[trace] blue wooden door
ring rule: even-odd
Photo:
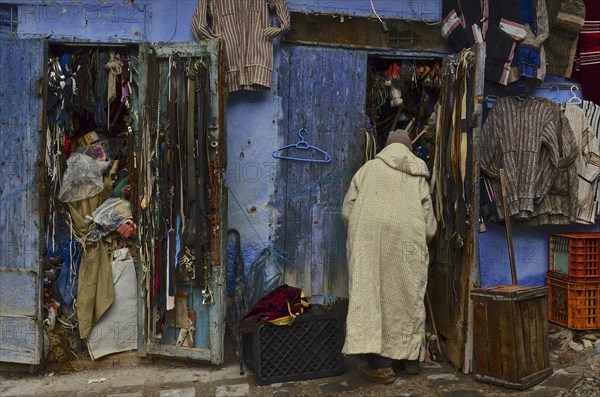
[[[363,162],[367,57],[365,52],[289,45],[283,46],[279,74],[279,91],[282,98],[283,119],[280,129],[281,145],[299,142],[298,129],[306,128],[305,140],[310,144],[327,152],[332,158],[331,163],[316,163],[287,160],[279,160],[277,190],[281,214],[278,221],[279,234],[276,243],[286,251],[285,274],[286,283],[302,288],[306,294],[313,297],[312,302],[332,302],[348,296],[348,278],[345,247],[346,235],[341,215],[343,200],[351,179]]]
[[[39,39],[19,39],[6,35],[0,35],[0,85],[2,92],[0,111],[0,362],[8,362],[28,364],[39,364],[41,360],[42,342],[40,295],[41,282],[40,277],[40,244],[42,231],[40,213],[40,176],[42,171],[41,150],[40,113],[42,109],[41,81],[45,50],[44,41]]]
[[[177,292],[185,295],[187,309],[193,310],[195,320],[192,338],[193,342],[191,347],[177,345],[178,332],[175,321],[166,321],[166,331],[160,336],[156,329],[157,302],[148,298],[149,291],[145,290],[138,301],[139,317],[138,352],[145,354],[208,361],[214,364],[221,364],[224,360],[226,252],[225,247],[226,234],[227,226],[227,210],[224,198],[224,185],[219,173],[215,171],[214,190],[210,192],[211,203],[217,203],[219,208],[211,213],[211,217],[218,220],[218,226],[213,227],[210,239],[211,249],[207,254],[205,263],[207,267],[209,289],[212,293],[212,300],[203,300],[204,281],[201,286],[196,280],[177,280]],[[167,76],[172,57],[180,56],[183,61],[191,63],[200,60],[207,64],[210,95],[207,118],[208,160],[215,170],[225,169],[226,165],[226,138],[224,124],[222,61],[220,61],[221,43],[217,40],[207,40],[199,43],[162,43],[154,45],[143,44],[140,48],[140,72],[141,76],[140,101],[142,105],[150,103],[147,76],[150,58],[156,58],[155,66],[162,70],[162,76]],[[154,257],[145,255],[141,261],[140,273],[144,275],[144,269],[151,269],[154,264]],[[149,244],[153,236],[142,235],[143,252],[145,244]],[[145,191],[151,203],[158,198],[150,191]],[[169,123],[167,113],[161,115],[163,121],[162,128]],[[148,140],[147,131],[140,131],[142,141]],[[140,221],[143,227],[147,229],[148,217]],[[168,90],[163,90],[162,97],[165,104]],[[156,215],[150,208],[151,217]],[[150,273],[150,280],[155,276]],[[159,266],[167,266],[161,262]]]

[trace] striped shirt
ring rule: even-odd
[[[595,103],[591,101],[583,101],[583,109],[585,113],[587,119],[590,125],[591,136],[596,137],[596,143],[598,146],[600,139],[600,106]],[[595,214],[596,218],[600,216],[600,185],[596,179],[595,184],[594,194]]]
[[[270,88],[272,75],[273,61],[273,50],[272,39],[278,35],[288,30],[290,26],[290,16],[285,0],[198,0],[192,21],[192,30],[197,40],[216,38],[221,38],[224,43],[224,54],[225,80],[228,92],[240,90],[257,90]],[[274,9],[280,27],[271,26],[269,9]]]
[[[550,33],[544,45],[546,53],[547,69],[547,74],[552,75],[566,77],[570,77],[577,47],[577,43],[579,35],[583,27],[585,19],[585,5],[583,0],[546,0],[549,21]]]
[[[499,170],[504,167],[507,177],[507,213],[526,224],[545,223],[569,223],[573,213],[573,202],[568,195],[577,180],[575,161],[578,152],[572,130],[557,104],[547,99],[528,97],[522,100],[515,97],[504,97],[497,101],[488,116],[482,129],[481,154],[481,168],[489,179],[495,198],[502,198],[499,176]],[[496,203],[499,219],[505,218],[502,200],[497,199]]]
[[[597,188],[597,179],[600,174],[600,149],[598,140],[595,133],[592,131],[584,110],[573,104],[567,104],[564,113],[568,120],[577,142],[578,147],[580,148],[576,162],[578,175],[578,187],[577,200],[575,212],[575,219],[576,223],[591,224],[595,223],[596,213],[594,202],[594,193]]]

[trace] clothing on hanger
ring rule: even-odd
[[[290,17],[288,9],[284,0],[198,0],[196,8],[193,16],[191,29],[197,40],[221,38],[224,43],[224,54],[225,80],[228,92],[240,90],[256,90],[269,89],[271,85],[273,62],[273,49],[272,40],[278,35],[287,31],[290,26]],[[274,10],[280,27],[271,26],[270,19],[270,10]]]

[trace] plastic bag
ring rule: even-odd
[[[121,198],[110,198],[105,201],[90,215],[86,216],[88,222],[97,224],[97,225],[101,226],[104,232],[110,232],[116,230],[128,220],[132,218],[132,212],[131,205],[128,201]]]
[[[277,287],[283,284],[284,278],[283,269],[276,256],[275,252],[270,248],[265,248],[254,262],[250,266],[246,288],[246,292],[245,307],[242,313],[247,313],[249,309],[253,306],[263,297]]]
[[[78,153],[73,153],[67,160],[67,168],[63,177],[58,197],[61,202],[69,202],[78,201],[92,197],[101,192],[104,188],[102,174],[108,167],[105,168],[103,163],[111,164],[108,162],[99,162],[88,156]]]

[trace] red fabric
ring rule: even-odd
[[[270,320],[275,319],[289,315],[288,306],[288,302],[292,313],[299,316],[302,312],[302,301],[307,302],[307,299],[301,297],[302,290],[285,284],[274,289],[258,301],[241,319],[236,333],[251,333],[258,322],[263,319]]]
[[[585,6],[585,23],[579,37],[572,77],[576,79],[581,83],[584,96],[584,99],[600,104],[600,79],[597,78],[600,73],[600,8],[597,0],[584,0]]]

